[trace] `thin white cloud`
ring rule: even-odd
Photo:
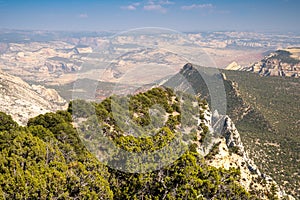
[[[158,2],[158,4],[163,5],[171,5],[176,4],[174,2],[167,0],[162,0]]]
[[[167,0],[148,0],[147,5],[169,5],[176,4],[174,2]]]
[[[137,10],[137,7],[141,5],[141,2],[136,2],[134,3],[133,3],[129,5],[125,6],[121,6],[120,8],[124,10],[127,10],[132,11]]]
[[[141,3],[140,2],[136,2],[136,3],[131,4],[136,7],[141,5]]]
[[[136,10],[136,6],[132,5],[127,5],[129,6],[122,6],[121,9],[126,10],[132,10],[130,11]]]
[[[149,11],[156,11],[162,13],[166,13],[167,11],[168,10],[164,7],[166,6],[174,4],[175,3],[169,0],[146,0],[148,1],[140,2],[136,2],[126,6],[121,6],[120,8],[124,10],[126,10],[133,11],[138,9],[141,8],[144,10]]]
[[[186,10],[199,9],[210,9],[214,7],[212,4],[193,4],[191,5],[182,6],[181,8],[182,10]]]
[[[162,6],[158,4],[148,4],[150,5],[146,5],[142,8],[145,10],[150,11],[157,11],[162,13],[166,13],[167,12],[166,8],[165,8]]]
[[[88,14],[84,13],[81,14],[80,13],[78,17],[82,19],[87,18],[88,18]]]

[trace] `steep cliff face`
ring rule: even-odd
[[[219,168],[224,168],[228,170],[231,168],[235,168],[239,169],[241,173],[240,176],[241,176],[239,184],[245,188],[250,194],[254,194],[261,199],[268,199],[273,198],[294,200],[295,198],[289,195],[269,176],[260,172],[260,171],[254,162],[249,157],[247,151],[242,143],[240,135],[234,124],[231,119],[227,116],[220,116],[217,114],[213,114],[208,110],[205,114],[205,118],[203,121],[208,128],[213,131],[211,134],[214,137],[211,142],[209,150],[206,150],[204,155],[207,163],[212,166]],[[221,133],[214,133],[215,126],[221,126]],[[198,150],[199,153],[203,154],[203,147],[199,145]],[[212,121],[219,121],[219,124],[217,123],[213,126]]]
[[[268,77],[261,77],[256,74],[237,71],[223,71],[226,75],[228,81],[232,82],[233,87],[228,90],[232,94],[236,91],[243,103],[251,109],[246,111],[243,117],[244,108],[243,104],[238,104],[238,98],[233,98],[235,95],[231,95],[227,102],[233,105],[232,109],[228,109],[228,114],[235,124],[240,134],[245,147],[249,151],[249,155],[261,170],[261,172],[270,174],[279,185],[283,186],[286,192],[300,199],[300,191],[299,187],[300,181],[299,171],[300,167],[299,158],[299,147],[300,141],[298,135],[300,128],[300,124],[297,123],[300,118],[299,108],[300,104],[299,100],[300,94],[300,80],[296,78]]]
[[[28,119],[37,115],[62,109],[66,109],[67,103],[56,91],[52,89],[48,89],[42,86],[38,85],[30,85],[22,80],[22,79],[8,74],[0,70],[0,109],[1,111],[11,115],[15,121],[22,125],[26,124]]]
[[[246,138],[250,135],[244,134],[242,140],[233,122],[240,123],[240,127],[244,129],[241,133],[245,133],[245,127],[248,128],[253,126],[257,127],[257,131],[267,130],[273,132],[269,123],[260,112],[245,102],[237,89],[237,84],[231,80],[227,80],[225,75],[223,73],[222,76],[216,76],[216,78],[223,79],[223,83],[226,91],[227,116],[220,116],[215,110],[212,114],[209,110],[205,118],[209,118],[202,122],[208,126],[210,130],[215,130],[211,133],[212,139],[207,147],[199,146],[198,152],[204,155],[209,164],[218,167],[223,167],[227,169],[233,167],[241,169],[241,184],[250,192],[257,194],[262,199],[269,199],[269,195],[272,193],[280,198],[284,198],[288,195],[281,189],[284,185],[280,182],[280,186],[269,177],[261,172],[272,174],[267,167],[270,166],[268,157],[261,157],[261,162],[266,164],[266,168],[262,168],[261,163],[254,164],[253,160],[257,160],[255,156],[257,152],[257,149],[250,149],[249,141],[253,138]],[[164,84],[172,87],[181,89],[184,81],[188,82],[196,94],[199,94],[210,102],[210,96],[205,82],[201,75],[197,72],[206,70],[191,64],[186,64],[179,74],[171,78]],[[257,164],[261,167],[259,171]],[[247,145],[243,145],[242,141]]]

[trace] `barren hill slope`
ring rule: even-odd
[[[12,115],[13,119],[17,122],[22,125],[26,124],[28,119],[37,115],[66,108],[66,101],[53,89],[48,89],[42,86],[38,85],[30,85],[22,80],[22,79],[8,74],[0,70],[0,110],[8,114]]]

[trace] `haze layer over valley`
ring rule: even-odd
[[[150,29],[143,32],[142,30],[135,34],[131,32],[118,34],[110,33],[80,33],[76,34],[56,32],[38,31],[0,31],[0,46],[1,50],[0,59],[0,68],[5,71],[13,75],[20,76],[25,80],[33,83],[37,82],[44,85],[61,85],[75,81],[78,78],[87,78],[107,82],[119,82],[118,78],[126,72],[130,76],[129,71],[134,71],[135,80],[140,79],[140,84],[146,84],[162,78],[165,76],[176,74],[184,64],[191,61],[192,57],[196,57],[198,62],[203,66],[222,68],[234,61],[243,66],[251,64],[263,59],[264,55],[279,48],[283,48],[300,45],[300,37],[296,35],[268,34],[248,32],[212,32],[190,33],[179,33],[162,29],[157,32]],[[7,37],[13,33],[14,37]],[[152,74],[149,76],[144,76],[147,74]],[[153,66],[157,69],[152,70]]]

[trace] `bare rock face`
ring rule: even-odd
[[[217,129],[222,131],[218,134],[211,133],[215,139],[211,140],[212,144],[210,145],[211,149],[205,151],[205,157],[209,165],[219,168],[220,167],[227,169],[234,168],[240,169],[240,180],[239,184],[245,188],[248,192],[257,194],[260,199],[270,199],[270,196],[276,197],[279,199],[288,199],[292,200],[295,199],[291,196],[286,194],[286,192],[269,176],[260,172],[260,171],[253,161],[249,158],[248,154],[244,147],[239,133],[231,119],[227,116],[221,116],[217,114],[208,113],[207,116],[211,116],[211,120],[204,119],[203,122],[213,132]],[[198,149],[199,153],[203,153],[201,145]],[[211,152],[214,152],[211,156]]]
[[[28,119],[47,112],[53,112],[57,110],[64,109],[67,107],[67,103],[56,91],[52,89],[48,89],[42,86],[36,85],[31,86],[20,78],[5,73],[0,70],[0,111],[4,112],[12,116],[15,121],[21,125],[25,125],[27,123]]]
[[[260,75],[265,76],[280,76],[293,77],[298,78],[300,73],[300,48],[289,48],[282,50],[278,50],[270,54],[260,61],[254,63],[249,66],[238,68],[230,69],[232,68],[225,68],[229,70],[249,71],[260,74]]]
[[[226,115],[224,122],[224,126],[222,131],[222,135],[224,136],[226,140],[226,144],[228,148],[235,148],[235,153],[239,155],[244,156],[245,153],[243,144],[242,144],[240,136],[236,128],[231,119],[227,116]]]
[[[65,104],[65,100],[58,94],[56,90],[52,89],[48,89],[43,86],[39,85],[31,85],[32,89],[42,97],[45,99],[46,99],[50,102],[55,104],[59,103],[57,104]]]
[[[225,69],[228,70],[238,70],[242,69],[242,66],[238,64],[238,63],[234,61],[235,62],[233,62],[226,67]]]

